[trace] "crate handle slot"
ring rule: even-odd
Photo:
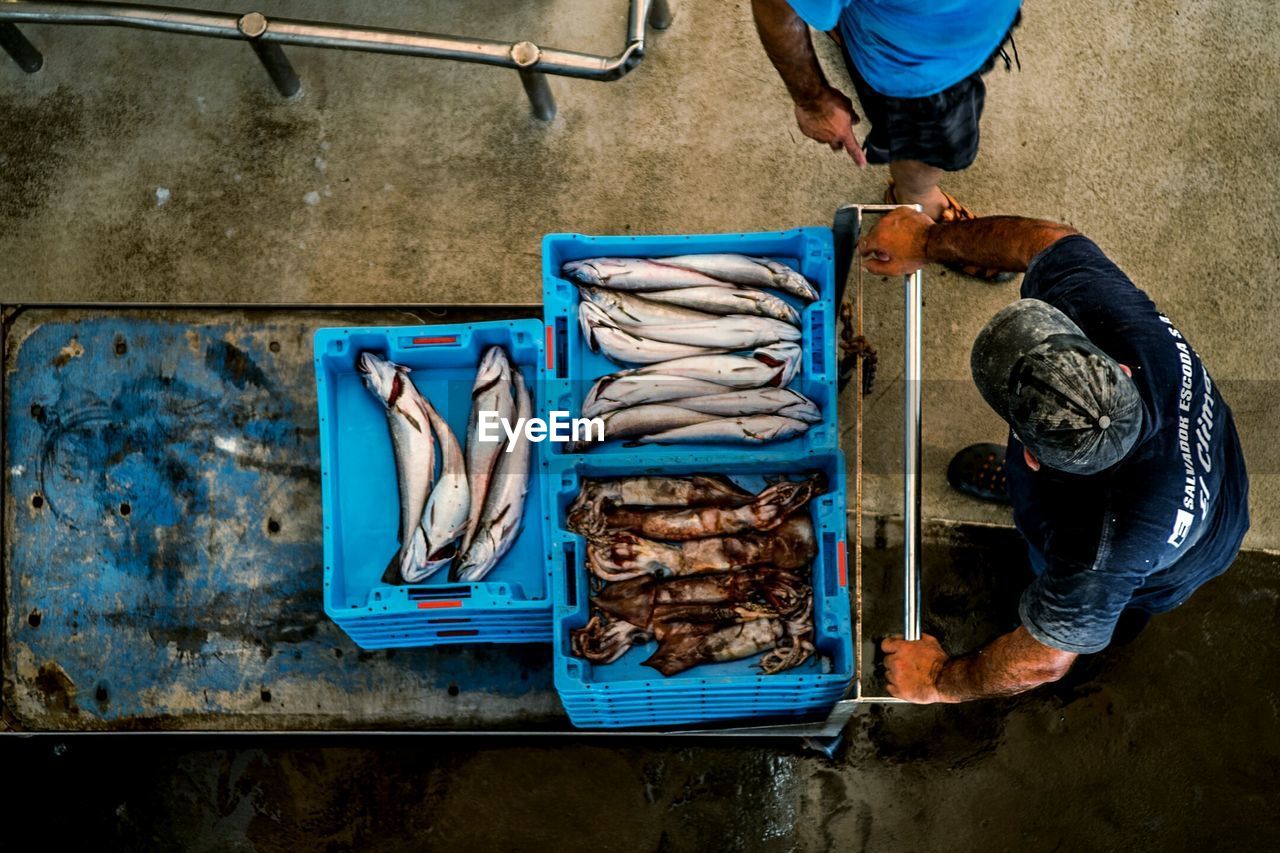
[[[470,599],[472,589],[468,586],[435,586],[433,587],[409,587],[407,594],[409,599],[416,601],[451,599]]]
[[[576,542],[566,541],[563,546],[565,573],[565,598],[567,606],[575,609],[577,605],[575,572],[577,563],[576,558]]]
[[[562,379],[567,377],[568,359],[568,318],[561,316],[555,318],[554,331],[548,326],[548,336],[554,335],[554,346],[548,346],[548,370],[554,370],[555,378]]]
[[[835,596],[837,583],[848,579],[843,577],[843,560],[839,559],[844,550],[840,548],[840,554],[837,553],[836,535],[832,532],[823,532],[822,537],[824,591],[827,596]]]
[[[825,362],[826,356],[824,335],[825,319],[825,312],[815,307],[810,314],[810,336],[809,349],[813,373],[819,375],[825,375]]]
[[[454,629],[452,630],[442,630],[436,633],[439,638],[459,637],[473,637],[479,634],[478,629]]]

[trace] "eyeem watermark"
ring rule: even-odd
[[[521,434],[528,440],[535,443],[544,441],[581,443],[604,440],[605,425],[603,418],[569,418],[569,411],[551,410],[549,419],[535,418],[519,418],[513,424],[494,410],[480,410],[477,424],[477,439],[482,442],[500,442],[504,433],[507,441],[505,452],[510,452]]]

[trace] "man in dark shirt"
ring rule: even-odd
[[[882,645],[890,693],[914,703],[951,702],[1017,693],[1063,677],[1077,656],[1105,649],[1122,613],[1159,614],[1183,604],[1200,585],[1228,569],[1249,526],[1247,474],[1231,412],[1194,349],[1169,319],[1090,240],[1059,224],[1009,216],[940,224],[905,207],[886,216],[859,244],[866,269],[875,274],[904,274],[931,262],[964,262],[1025,273],[1020,300],[997,313],[975,340],[970,369],[985,399],[1012,428],[1004,461],[1015,524],[1026,539],[1035,579],[1020,598],[1021,626],[972,654],[950,658],[933,636],[912,642],[890,637]]]

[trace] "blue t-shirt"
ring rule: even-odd
[[[1001,45],[1014,21],[1022,0],[823,0],[787,0],[793,8],[810,26],[824,31],[833,29],[838,20],[844,43],[859,73],[875,91],[891,97],[914,98],[936,94],[978,71]]]
[[[1158,614],[1182,604],[1199,586],[1228,569],[1249,526],[1248,481],[1232,414],[1200,359],[1183,335],[1093,242],[1079,235],[1057,241],[1033,260],[1022,282],[1021,295],[1046,301],[1068,315],[1094,344],[1130,369],[1144,406],[1142,431],[1136,445],[1119,464],[1094,476],[1071,475],[1044,467],[1033,473],[1024,462],[1022,445],[1011,434],[1005,464],[1016,525],[1027,541],[1036,578],[1021,597],[1020,614],[1024,626],[1041,643],[1067,651],[1088,654],[1106,648],[1121,611],[1130,607]]]

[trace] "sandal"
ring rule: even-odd
[[[947,477],[949,484],[959,492],[981,500],[1006,504],[1011,503],[1008,492],[1006,473],[1004,467],[1006,447],[993,443],[979,443],[968,446],[955,455],[948,466]]]
[[[957,272],[992,283],[1003,283],[1011,281],[1016,277],[1015,273],[992,269],[988,269],[973,265],[947,263],[943,265]],[[979,217],[947,192],[940,190],[947,204],[937,222],[948,222],[969,221]],[[898,204],[894,188],[894,182],[890,180],[884,194],[884,204]]]

